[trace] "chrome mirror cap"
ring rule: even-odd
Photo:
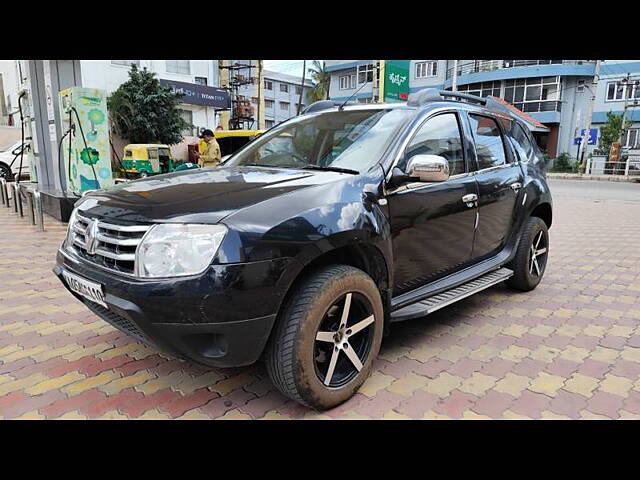
[[[407,164],[407,168],[406,172],[410,177],[417,178],[423,182],[439,182],[448,180],[449,176],[449,165],[446,159],[437,155],[423,154],[425,155],[416,155],[410,158]]]

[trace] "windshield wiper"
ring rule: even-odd
[[[360,172],[356,170],[344,168],[328,166],[322,166],[310,164],[300,168],[300,169],[309,170],[332,171],[342,173],[355,174],[359,174]]]

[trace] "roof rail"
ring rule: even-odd
[[[443,99],[438,90],[434,88],[425,88],[409,95],[407,102],[407,106],[422,106],[429,102],[434,101],[439,101],[443,100]]]
[[[464,93],[448,91],[446,90],[441,90],[439,95],[450,97],[462,99],[471,101],[477,103],[481,105],[486,105],[487,102],[485,98],[480,97]]]
[[[329,100],[321,100],[312,103],[304,109],[302,110],[301,114],[303,114],[330,109],[337,107],[343,104],[344,102],[335,101]],[[354,102],[349,102],[345,105],[352,105],[357,104]]]
[[[465,100],[477,103],[481,105],[486,105],[486,99],[473,95],[463,93],[444,90],[439,90],[435,88],[426,88],[414,93],[410,94],[407,103],[408,106],[423,106],[429,102],[446,100],[444,97],[451,97],[455,99]]]

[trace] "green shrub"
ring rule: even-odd
[[[570,161],[570,156],[568,152],[564,152],[557,156],[554,162],[553,168],[550,170],[554,172],[567,173],[575,172],[574,168],[577,168],[577,165],[572,164]]]

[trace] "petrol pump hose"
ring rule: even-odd
[[[88,146],[83,130],[80,118],[78,113],[75,107],[71,107],[71,110],[75,113],[78,123],[80,130],[87,155],[90,155],[89,147]],[[100,183],[97,177],[93,163],[89,162],[97,185],[98,185],[99,188]]]

